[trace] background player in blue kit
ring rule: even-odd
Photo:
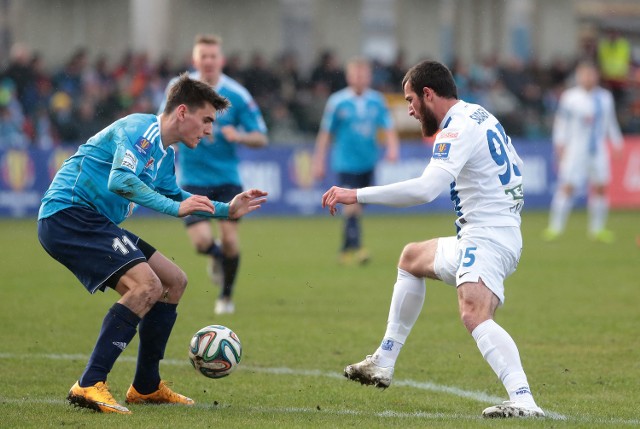
[[[38,237],[42,245],[51,256],[72,271],[90,293],[110,287],[122,295],[106,315],[96,344],[83,374],[70,390],[68,400],[73,404],[98,411],[130,414],[129,410],[114,399],[106,384],[107,376],[119,356],[139,330],[139,348],[135,377],[126,395],[126,403],[173,403],[191,405],[193,400],[172,391],[160,377],[159,364],[177,316],[177,305],[186,287],[187,277],[181,269],[150,245],[132,233],[117,226],[139,205],[174,216],[183,216],[195,213],[211,217],[236,219],[260,207],[267,193],[257,190],[250,190],[239,194],[229,204],[213,201],[204,196],[192,195],[177,186],[174,171],[174,152],[171,145],[181,141],[190,149],[196,148],[202,137],[210,135],[217,112],[228,107],[228,101],[216,93],[210,86],[183,75],[170,90],[164,111],[160,115],[134,114],[118,120],[88,140],[72,157],[65,161],[43,197],[38,218]]]
[[[205,136],[195,151],[180,151],[178,158],[180,170],[180,185],[193,194],[205,195],[214,200],[221,201],[229,201],[238,193],[242,191],[242,183],[238,168],[239,162],[236,145],[241,144],[251,147],[261,147],[267,144],[267,129],[259,108],[247,90],[234,80],[222,73],[224,61],[221,38],[213,35],[198,35],[195,40],[192,57],[195,70],[190,76],[206,83],[230,101],[230,105],[224,112],[220,112],[211,135]],[[208,218],[199,216],[190,216],[185,219],[188,234],[195,249],[200,253],[209,256],[209,272],[213,282],[221,286],[221,292],[214,308],[215,314],[229,314],[235,311],[232,295],[240,260],[240,252],[237,220],[224,220],[219,221],[220,242],[215,239]],[[171,87],[173,80],[167,87]]]
[[[371,67],[368,61],[362,58],[354,58],[347,64],[346,75],[348,87],[332,94],[327,102],[316,142],[313,167],[315,179],[325,178],[326,158],[329,146],[332,141],[331,167],[338,175],[338,182],[341,187],[358,188],[369,186],[373,183],[374,170],[380,154],[377,142],[377,134],[380,129],[384,130],[387,160],[393,161],[397,160],[399,144],[392,119],[383,95],[369,87],[372,79]],[[340,262],[347,264],[354,260],[359,263],[367,263],[370,254],[361,246],[361,235],[360,218],[362,214],[362,207],[359,203],[344,207],[345,222],[343,232],[343,242],[341,247]]]

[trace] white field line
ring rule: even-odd
[[[251,406],[242,409],[242,412],[268,414],[319,414],[339,416],[358,416],[397,419],[416,418],[428,420],[485,420],[477,414],[471,415],[441,413],[413,412],[399,412],[391,410],[379,411],[380,412],[359,410],[298,407],[257,407]],[[570,418],[566,420],[581,423],[586,423],[591,425],[602,426],[612,425],[619,426],[636,426],[640,425],[640,420],[609,419],[599,418],[592,418],[587,416],[583,416],[578,418]],[[0,405],[7,404],[15,404],[19,405],[30,404],[64,405],[68,404],[67,401],[57,398],[25,398],[21,399],[17,398],[5,398],[0,396]],[[203,403],[197,403],[192,407],[203,409],[222,409],[230,407],[222,405],[218,405]]]
[[[412,380],[394,380],[393,385],[397,387],[401,386],[440,393],[446,393],[483,403],[490,404],[502,403],[503,398],[490,395],[484,392],[464,390],[456,387]],[[294,369],[285,367],[273,368],[256,367],[243,365],[238,368],[245,371],[278,375],[285,375],[308,376],[341,379],[344,377],[339,373],[317,370]],[[454,416],[437,413],[400,413],[393,411],[386,411],[375,413],[369,413],[353,410],[323,410],[323,411],[340,414],[373,415],[383,417],[421,417],[434,419]],[[582,421],[587,423],[640,425],[640,420],[623,420],[599,419],[586,416],[579,418],[565,416],[545,409],[548,418],[556,420],[563,420]],[[58,360],[76,360],[85,361],[90,357],[83,354],[30,354],[29,359]],[[319,412],[314,409],[298,408],[249,408],[257,412]],[[186,364],[188,360],[164,359],[162,364],[176,366],[181,366]],[[25,359],[24,354],[0,353],[0,359]],[[119,361],[136,363],[136,358],[131,356],[120,356]],[[0,397],[3,402],[14,402],[19,403],[24,401],[18,399],[12,400]],[[468,416],[458,415],[454,418],[476,418],[476,416]]]

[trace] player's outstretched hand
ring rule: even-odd
[[[357,197],[355,189],[347,189],[334,186],[323,195],[322,200],[322,208],[329,207],[330,215],[334,215],[338,211],[336,206],[339,202],[345,205],[349,205],[357,203]]]
[[[215,210],[213,205],[211,201],[205,196],[199,195],[193,195],[188,198],[184,200],[180,203],[178,214],[180,218],[198,211],[213,214]]]
[[[261,207],[262,204],[266,202],[266,197],[269,193],[256,189],[250,189],[239,194],[234,197],[229,206],[229,219],[237,219],[252,211],[256,210]]]

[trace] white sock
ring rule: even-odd
[[[424,279],[416,277],[398,267],[398,274],[392,296],[386,332],[380,346],[373,355],[374,361],[377,365],[385,367],[394,366],[402,346],[405,342],[420,313],[424,302],[426,289]]]
[[[526,375],[523,370],[518,350],[516,344],[507,332],[494,321],[490,319],[478,325],[473,331],[472,335],[475,340],[482,355],[503,383],[509,395],[510,401],[521,403],[531,406],[537,406],[530,391]]]
[[[599,195],[591,195],[588,200],[589,222],[589,234],[596,234],[604,229],[608,213],[608,202],[607,197]]]
[[[558,232],[563,232],[569,215],[573,206],[573,196],[569,196],[559,190],[555,192],[551,205],[550,212],[549,229]]]

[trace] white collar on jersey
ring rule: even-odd
[[[448,123],[451,117],[455,112],[457,109],[462,108],[463,105],[466,104],[463,100],[457,100],[459,101],[455,104],[448,110],[440,124],[440,129],[444,129],[447,124],[448,126]]]

